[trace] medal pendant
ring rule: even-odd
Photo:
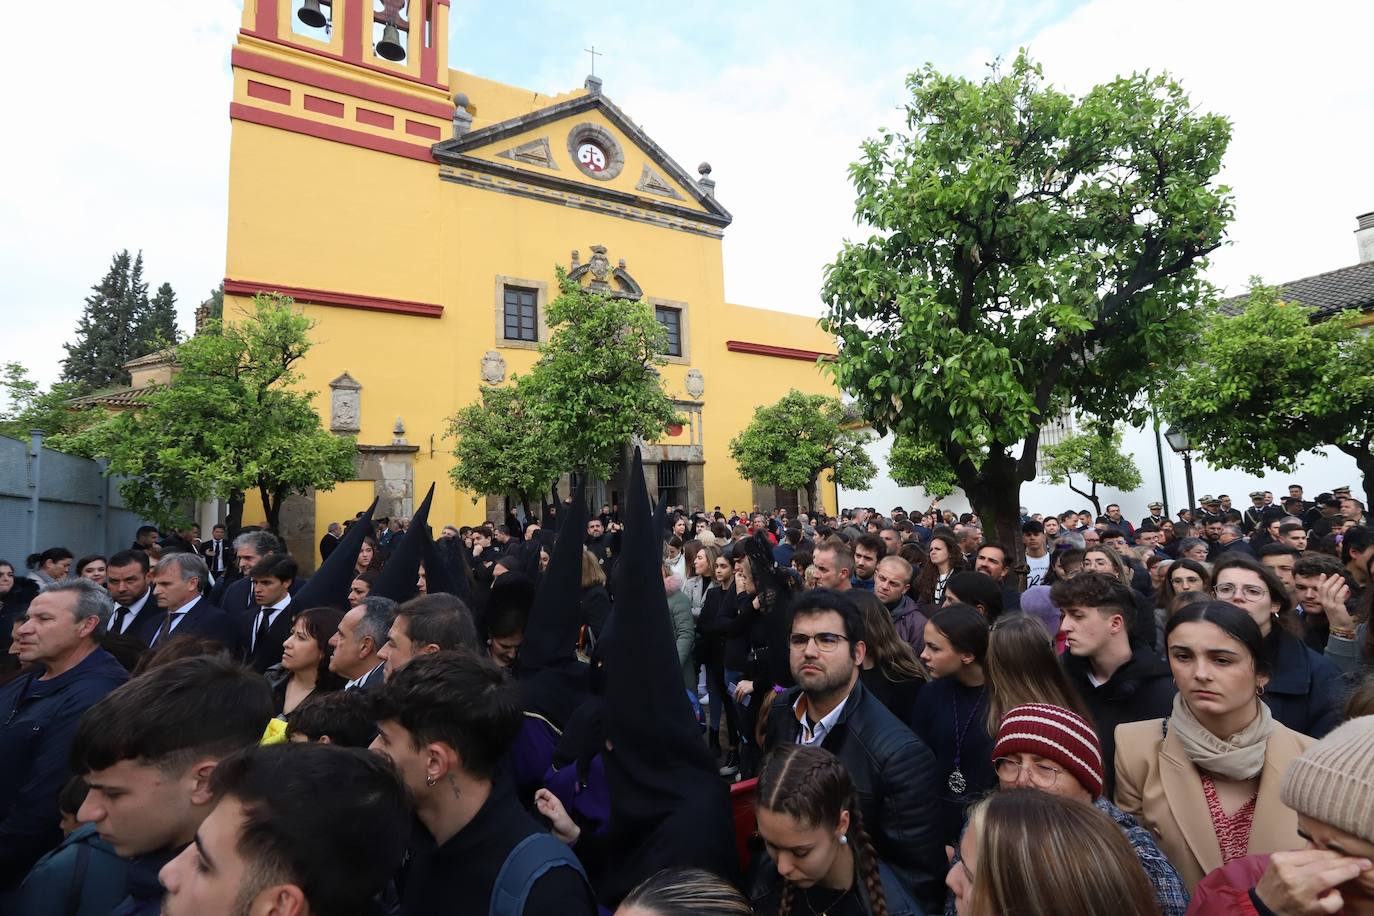
[[[956,768],[950,774],[948,778],[947,785],[950,791],[956,795],[963,795],[967,788],[967,782],[960,770]]]

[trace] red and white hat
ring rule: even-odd
[[[1046,704],[1025,704],[1012,709],[1003,717],[992,754],[993,760],[1019,753],[1031,753],[1055,762],[1075,777],[1094,799],[1102,793],[1104,777],[1100,742],[1092,726],[1080,715],[1062,707]]]

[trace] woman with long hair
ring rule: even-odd
[[[38,553],[29,555],[26,560],[26,565],[29,571],[29,577],[43,586],[50,585],[68,576],[74,557],[72,552],[62,547],[53,547]]]
[[[1286,768],[1313,740],[1280,724],[1262,699],[1272,681],[1260,628],[1243,609],[1220,600],[1186,606],[1171,617],[1166,629],[1168,659],[1178,691],[1170,718],[1121,724],[1116,731],[1116,804],[1151,830],[1190,890],[1208,873],[1238,858],[1300,847],[1296,813],[1281,802],[1278,791]]]
[[[705,593],[712,581],[711,564],[706,567],[707,572],[704,576],[698,566],[697,557],[704,546],[700,541],[693,539],[683,543],[684,571],[685,580],[682,591],[690,601],[693,618],[699,617]]]
[[[697,566],[709,561],[712,569],[712,582],[706,593],[701,614],[697,620],[698,644],[706,671],[709,698],[708,713],[709,720],[708,745],[718,758],[721,752],[719,729],[722,710],[726,720],[726,756],[719,769],[721,776],[735,776],[740,767],[738,714],[730,689],[742,676],[744,657],[738,638],[730,646],[726,638],[737,615],[737,609],[734,566],[730,558],[714,546],[708,546],[698,553]],[[730,657],[738,652],[739,658]]]
[[[755,912],[772,916],[807,916],[824,913],[893,916],[920,912],[891,872],[878,860],[862,821],[850,774],[834,755],[818,746],[782,745],[768,755],[760,772],[756,812],[758,831],[781,883],[755,899]]]
[[[789,632],[793,579],[774,563],[771,549],[758,538],[746,537],[734,545],[733,552],[735,566],[738,613],[730,634],[747,634],[749,649],[742,680],[736,686],[734,699],[744,705],[740,715],[743,755],[743,771],[747,779],[757,770],[758,758],[755,730],[761,707],[766,707],[774,686],[791,686]]]
[[[273,684],[278,714],[287,715],[307,697],[318,691],[333,691],[343,687],[346,680],[328,669],[333,650],[331,640],[344,613],[332,607],[316,607],[300,611],[293,618],[292,630],[284,642],[280,671],[282,676]]]
[[[1263,696],[1276,720],[1294,731],[1317,738],[1322,737],[1341,722],[1341,708],[1345,693],[1339,671],[1331,661],[1305,644],[1301,638],[1301,625],[1294,615],[1292,598],[1281,580],[1270,569],[1247,557],[1223,556],[1213,567],[1213,592],[1217,599],[1240,607],[1258,626],[1264,641],[1264,665],[1273,674]]]
[[[873,592],[852,588],[849,593],[862,612],[864,621],[864,640],[867,650],[860,672],[860,680],[867,691],[871,693],[901,721],[908,724],[911,720],[916,700],[929,677],[913,648],[899,636],[888,610]]]
[[[945,600],[945,589],[950,575],[964,568],[963,555],[954,536],[949,532],[935,531],[927,547],[928,560],[921,568],[911,589],[912,596],[928,615],[930,609],[942,606]]]
[[[595,638],[599,638],[612,609],[610,596],[606,588],[606,575],[595,554],[584,548],[582,554],[581,577],[580,581],[581,589],[580,603],[581,607],[581,619],[588,627]]]
[[[1068,709],[1091,721],[1091,713],[1065,673],[1055,652],[1053,637],[1048,634],[1042,622],[1024,614],[1008,614],[994,623],[989,634],[985,668],[988,683],[986,720],[988,733],[994,736],[1008,710],[1026,704],[1047,704]]]
[[[997,792],[975,805],[960,845],[960,857],[952,866],[946,883],[954,894],[957,916],[1001,916],[1012,913],[1022,916],[1158,916],[1160,907],[1135,851],[1120,829],[1105,815],[1087,803],[1036,791]]]
[[[362,545],[360,547],[358,556],[355,562],[355,579],[367,570],[380,570],[382,564],[379,561],[377,539],[370,534],[364,536]]]
[[[997,784],[991,761],[992,742],[986,724],[987,683],[985,665],[989,634],[988,622],[976,609],[963,604],[952,604],[935,612],[925,627],[925,646],[921,658],[933,679],[924,688],[910,726],[933,753],[939,766],[941,830],[946,845],[956,842],[967,807],[983,793]]]
[[[1156,606],[1166,610],[1172,607],[1175,596],[1182,592],[1207,592],[1211,590],[1212,575],[1203,564],[1187,558],[1181,558],[1172,562],[1169,567],[1156,598]]]
[[[752,916],[754,910],[738,890],[719,876],[698,868],[672,868],[662,870],[635,887],[621,902],[615,912],[617,916]]]
[[[107,558],[102,555],[90,555],[80,558],[73,567],[75,576],[89,579],[102,587],[106,585],[107,567]]]

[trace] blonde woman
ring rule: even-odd
[[[582,559],[581,594],[581,607],[582,619],[590,629],[595,637],[599,638],[603,627],[611,612],[610,596],[605,587],[606,576],[596,556],[584,548]]]
[[[1010,614],[1002,617],[990,628],[985,668],[989,686],[987,702],[987,730],[990,735],[996,734],[1007,711],[1024,704],[1047,704],[1068,709],[1091,722],[1093,716],[1067,677],[1054,649],[1053,640],[1040,620],[1023,614]]]
[[[1040,791],[1015,790],[996,792],[974,806],[947,880],[958,916],[1102,916],[1158,916],[1161,908],[1133,847],[1113,820],[1089,804]]]

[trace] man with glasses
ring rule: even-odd
[[[837,755],[852,777],[864,821],[879,859],[891,867],[906,890],[929,912],[942,912],[947,866],[938,826],[937,803],[939,792],[936,762],[929,748],[860,683],[859,674],[866,655],[862,611],[848,594],[829,589],[815,589],[796,599],[788,642],[790,671],[798,685],[775,698],[770,712],[765,750],[787,743],[819,745]]]

